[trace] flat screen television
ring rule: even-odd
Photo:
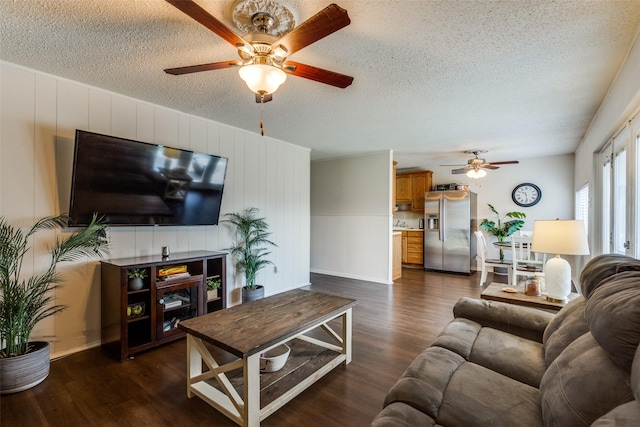
[[[218,225],[228,158],[83,131],[76,129],[69,216],[69,226],[83,226],[88,224],[94,212],[103,216],[110,225],[130,226],[149,225]]]

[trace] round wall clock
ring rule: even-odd
[[[513,189],[512,196],[513,201],[518,205],[524,207],[529,207],[533,206],[538,203],[541,199],[542,193],[540,189],[537,185],[530,183],[523,183],[518,185]]]

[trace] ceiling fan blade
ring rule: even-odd
[[[287,49],[289,55],[321,39],[350,24],[350,20],[346,10],[335,4],[331,4],[295,28],[273,44],[273,46],[282,45]]]
[[[496,165],[513,164],[519,164],[519,161],[515,160],[514,161],[510,161],[494,162],[490,162],[487,164]]]
[[[465,167],[465,168],[454,169],[452,170],[451,171],[452,174],[465,174],[469,169]]]
[[[255,102],[258,103],[264,103],[272,101],[273,97],[273,95],[269,93],[268,94],[260,95],[259,93],[255,93]]]
[[[229,68],[234,66],[238,66],[242,65],[242,62],[237,60],[232,60],[228,61],[224,61],[212,63],[189,66],[167,69],[164,70],[166,73],[174,75],[179,75],[213,70]]]
[[[287,61],[284,65],[283,70],[287,73],[296,76],[341,88],[345,88],[352,84],[354,78],[350,76],[300,63],[291,61]]]
[[[457,167],[465,166],[467,165],[461,164],[444,164],[442,165],[438,165],[441,167],[452,167],[459,166]]]
[[[479,166],[484,169],[495,170],[500,168],[498,166],[494,166],[491,164],[487,163]]]
[[[235,33],[227,26],[207,12],[192,0],[166,0],[166,1],[204,26],[234,46],[238,44],[247,44],[247,42]]]

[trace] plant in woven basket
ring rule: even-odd
[[[67,215],[61,215],[42,218],[26,232],[9,224],[4,217],[0,218],[0,340],[5,346],[0,352],[0,358],[10,358],[28,353],[30,349],[29,339],[34,328],[38,322],[65,309],[64,305],[55,304],[55,296],[52,291],[58,287],[62,277],[56,270],[58,263],[78,260],[84,257],[101,256],[109,252],[105,231],[107,225],[95,214],[88,226],[62,240],[57,240],[50,252],[51,260],[45,272],[28,278],[22,277],[21,272],[25,256],[30,250],[30,240],[38,231],[67,227]]]
[[[245,286],[249,289],[257,289],[256,276],[259,271],[267,265],[274,263],[266,258],[271,252],[267,250],[267,246],[278,246],[268,238],[272,233],[268,231],[269,227],[264,218],[257,216],[258,209],[254,207],[245,210],[239,213],[229,213],[225,215],[226,219],[222,221],[235,227],[235,239],[234,243],[231,247],[227,248],[237,260],[237,269],[245,274],[246,282]]]

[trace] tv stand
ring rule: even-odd
[[[157,255],[107,260],[101,261],[101,322],[102,346],[111,352],[122,362],[132,355],[186,336],[177,326],[181,321],[226,308],[226,253],[209,251],[193,251],[173,254],[166,258]],[[145,270],[146,276],[141,289],[132,289],[129,285],[128,271],[135,269]],[[220,278],[222,284],[217,298],[207,301],[206,278]],[[169,267],[181,267],[184,272],[163,277],[163,271]]]

